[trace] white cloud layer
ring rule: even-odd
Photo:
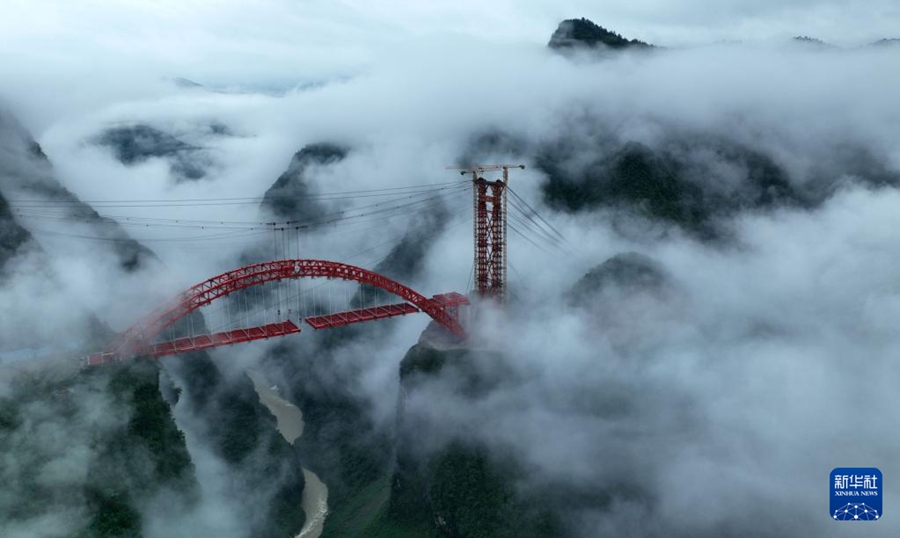
[[[897,48],[819,51],[764,41],[802,33],[853,44],[892,34],[899,17],[895,3],[829,1],[684,3],[638,2],[550,4],[462,2],[407,6],[398,3],[262,1],[251,11],[236,2],[95,2],[12,2],[0,7],[0,90],[39,138],[61,183],[86,200],[260,196],[287,167],[292,154],[309,142],[335,141],[354,148],[346,160],[310,174],[316,190],[332,192],[450,181],[459,177],[442,169],[463,154],[473,134],[498,127],[534,145],[572,135],[585,139],[603,136],[657,146],[674,132],[725,136],[773,157],[797,185],[816,185],[837,148],[866,147],[887,171],[900,173]],[[543,175],[532,167],[534,155],[499,155],[493,159],[523,158],[530,168],[514,174],[514,187],[542,210],[578,249],[564,260],[512,239],[510,255],[520,296],[533,314],[517,314],[520,325],[490,344],[504,348],[520,379],[484,401],[466,402],[440,385],[411,409],[489,445],[512,449],[548,480],[599,485],[623,470],[641,470],[640,484],[655,493],[654,511],[632,535],[753,532],[746,508],[764,506],[773,535],[842,536],[825,514],[826,478],[831,467],[870,464],[895,477],[897,354],[898,270],[900,197],[893,189],[871,190],[849,176],[822,207],[747,213],[733,221],[734,243],[703,244],[674,229],[662,239],[624,238],[614,230],[611,211],[565,215],[539,205]],[[123,276],[102,246],[40,234],[53,223],[25,221],[52,257],[66,294],[18,309],[45,280],[31,273],[0,291],[0,315],[48,332],[77,325],[71,302],[83,303],[120,330],[161,298],[238,264],[248,245],[237,236],[184,246],[168,239],[214,233],[207,230],[126,229],[157,252],[169,272]],[[589,268],[625,250],[645,252],[664,264],[678,291],[677,300],[613,304],[601,319],[567,309],[559,297]],[[205,149],[215,163],[207,179],[175,183],[163,158],[126,167],[90,140],[110,125],[147,123]],[[559,18],[583,15],[630,36],[666,44],[742,39],[763,43],[712,46],[604,59],[561,58],[543,47]],[[427,320],[407,319],[378,346],[361,379],[379,425],[391,424],[397,392],[396,362],[415,340]],[[426,293],[462,290],[471,267],[471,233],[466,225],[450,228],[434,242],[424,270],[410,284]],[[343,260],[402,234],[408,223],[400,218],[381,227],[319,232],[303,244],[303,256]],[[268,218],[256,204],[165,209],[119,208],[126,216],[257,221]],[[689,518],[684,485],[700,480],[716,488],[717,509]],[[626,395],[635,423],[624,423],[591,409],[607,390]],[[587,536],[601,528],[622,533],[632,522],[607,513],[581,512]],[[206,89],[181,88],[164,79],[178,75],[199,81]],[[900,494],[888,485],[885,510],[900,511]],[[389,246],[352,261],[368,267],[386,253]],[[206,130],[212,121],[226,125],[233,134],[213,137]],[[467,218],[471,202],[462,197],[449,208]],[[784,480],[787,493],[771,494],[769,481]],[[874,536],[892,536],[890,525],[872,525]],[[721,187],[728,170],[703,180]],[[364,352],[354,348],[341,358],[349,363]]]
[[[867,0],[864,4],[842,0],[671,2],[652,0],[606,2],[602,6],[581,0],[558,2],[396,2],[262,0],[251,5],[231,0],[203,1],[132,1],[93,0],[75,3],[58,0],[8,0],[0,9],[0,75],[5,89],[23,98],[27,124],[41,131],[70,107],[100,106],[113,97],[152,93],[162,77],[187,77],[212,85],[278,88],[363,73],[401,51],[421,47],[429,41],[449,43],[456,47],[468,44],[507,43],[544,45],[560,19],[584,16],[625,35],[669,46],[739,40],[757,41],[809,35],[840,44],[857,45],[885,37],[896,37],[900,9],[892,0]],[[436,67],[448,58],[432,57]]]

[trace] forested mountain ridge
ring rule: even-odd
[[[583,47],[591,48],[604,47],[612,49],[647,49],[654,48],[654,46],[636,39],[628,39],[617,33],[607,29],[585,18],[569,19],[562,21],[552,35],[548,45],[551,49],[562,50]]]
[[[31,203],[40,202],[59,206],[64,212],[57,217],[67,219],[85,227],[104,241],[104,247],[109,249],[118,258],[121,268],[127,271],[136,271],[157,262],[155,255],[148,249],[131,238],[116,221],[101,216],[91,207],[83,202],[59,182],[50,160],[28,131],[8,112],[0,110],[0,195],[8,200],[18,198],[27,200]]]

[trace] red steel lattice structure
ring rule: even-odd
[[[144,354],[155,357],[300,332],[300,328],[290,321],[208,335],[186,337],[160,344],[152,344],[153,340],[165,329],[180,319],[219,298],[241,290],[268,282],[291,279],[320,277],[353,281],[376,287],[398,296],[411,303],[407,306],[389,305],[309,318],[305,321],[315,328],[325,328],[421,311],[427,314],[458,337],[466,337],[455,313],[458,306],[469,302],[465,296],[455,293],[437,295],[430,299],[410,288],[380,274],[358,267],[334,261],[295,259],[259,263],[247,266],[213,277],[191,288],[156,309],[133,326],[116,337],[105,352],[89,356],[87,364],[96,364]]]
[[[500,303],[504,303],[506,299],[507,275],[507,213],[506,190],[509,179],[509,168],[524,169],[524,165],[480,165],[465,170],[471,174],[474,187],[474,244],[475,290],[477,295],[483,298],[490,298]],[[492,181],[484,178],[483,174],[490,171],[502,171],[502,179]]]

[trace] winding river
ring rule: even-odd
[[[247,371],[247,375],[252,381],[261,403],[271,411],[277,420],[277,429],[287,441],[292,444],[303,435],[304,423],[302,413],[300,409],[282,398],[259,372]],[[305,482],[302,498],[302,508],[306,515],[306,521],[296,538],[319,538],[323,531],[324,523],[328,513],[328,489],[315,473],[303,467]]]

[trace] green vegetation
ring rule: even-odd
[[[253,536],[259,538],[273,538],[292,537],[300,530],[305,522],[305,515],[301,507],[303,490],[305,485],[299,451],[289,444],[277,430],[277,421],[268,409],[261,403],[250,379],[243,375],[231,380],[224,378],[206,352],[198,352],[182,358],[172,366],[177,369],[186,383],[185,392],[194,413],[203,420],[215,450],[228,464],[242,483],[242,487],[259,495],[267,492],[273,483],[279,484],[271,493],[267,514],[258,528],[253,529]]]
[[[459,442],[426,456],[415,450],[426,431],[411,431],[404,421],[403,400],[399,403],[397,436],[392,439],[377,433],[365,404],[355,393],[352,372],[337,383],[329,355],[360,334],[358,328],[345,331],[331,331],[317,344],[315,360],[297,360],[290,348],[276,348],[269,358],[291,371],[292,401],[304,411],[305,433],[297,442],[305,464],[329,486],[329,513],[324,529],[323,538],[343,538],[540,537],[564,535],[559,521],[547,508],[524,497],[518,487],[528,474],[510,458],[506,462],[489,458],[484,448]],[[403,389],[410,393],[420,389],[431,378],[447,375],[457,381],[460,395],[475,398],[487,396],[504,379],[510,379],[495,362],[487,375],[480,366],[486,357],[466,351],[440,351],[417,344],[403,358],[399,371]],[[539,499],[546,492],[537,492]]]
[[[429,347],[417,345],[410,349],[400,364],[399,371],[401,382],[407,382],[413,376],[417,374],[427,376],[436,375],[445,367],[450,360],[464,356],[465,352],[458,351],[450,352],[441,352]]]
[[[329,514],[324,529],[324,537],[377,536],[424,536],[420,533],[407,533],[404,528],[382,517],[389,493],[389,481],[392,463],[393,440],[373,424],[368,402],[356,386],[357,370],[334,368],[333,357],[344,349],[347,343],[361,337],[372,337],[369,329],[363,326],[352,326],[329,331],[316,340],[314,350],[309,355],[315,359],[307,360],[297,357],[295,347],[276,346],[268,358],[288,373],[291,401],[303,411],[305,427],[303,435],[295,443],[306,467],[317,474],[328,487]]]
[[[193,476],[193,464],[187,450],[183,432],[177,429],[169,405],[162,399],[159,389],[158,371],[155,364],[145,362],[136,364],[130,368],[123,368],[114,374],[109,386],[120,402],[126,403],[129,398],[133,412],[127,426],[124,451],[128,452],[137,447],[148,449],[153,458],[154,472],[153,481],[161,486],[165,485],[178,486],[178,491],[184,491],[180,482],[184,476]]]
[[[109,455],[126,457],[138,451],[149,453],[152,463],[148,476],[140,476],[141,480],[148,480],[156,487],[168,486],[182,492],[189,491],[195,488],[193,463],[187,450],[183,432],[177,429],[169,405],[162,399],[159,389],[159,372],[156,364],[149,361],[134,361],[124,365],[111,365],[112,374],[108,387],[118,405],[131,406],[132,412],[125,429],[108,445],[113,453]],[[92,368],[82,375],[102,375],[99,368]],[[123,473],[132,473],[135,466],[131,465],[129,469],[119,469]]]
[[[288,168],[265,193],[262,206],[272,211],[276,216],[287,219],[312,220],[320,218],[325,214],[326,208],[321,202],[309,197],[312,191],[308,183],[307,168],[313,166],[327,166],[342,161],[347,155],[349,150],[344,147],[330,143],[317,143],[308,145],[303,148],[294,155]]]
[[[357,490],[365,487],[380,478],[389,464],[391,447],[389,439],[376,433],[361,403],[350,395],[338,392],[330,392],[315,398],[308,394],[300,397],[295,402],[303,411],[306,428],[303,436],[296,442],[305,462],[329,487],[329,504],[339,506]]]
[[[190,405],[201,415],[206,411],[208,405],[212,404],[217,391],[222,384],[222,375],[205,351],[184,354],[170,364],[181,376],[185,382]],[[181,327],[176,326],[176,334],[180,334],[178,331]]]
[[[389,514],[388,503],[391,493],[391,479],[387,474],[357,491],[329,513],[325,526],[322,538],[428,538],[436,535],[428,522],[417,524],[410,524],[392,519]]]
[[[0,431],[7,431],[16,429],[20,423],[19,409],[12,400],[0,398]]]
[[[423,454],[413,448],[420,438],[429,432],[413,431],[402,421],[403,411],[401,407],[396,463],[391,485],[391,496],[382,521],[410,529],[429,529],[429,535],[459,538],[526,537],[560,536],[562,532],[558,521],[548,510],[523,498],[515,486],[527,476],[513,458],[491,459],[484,448],[460,439],[435,453]],[[424,381],[446,375],[455,380],[458,393],[470,398],[484,397],[496,388],[502,375],[495,371],[489,374],[477,367],[487,359],[484,354],[458,350],[440,351],[418,344],[409,350],[400,365],[401,382],[408,394],[417,391]],[[503,361],[493,361],[494,367]]]
[[[487,460],[483,452],[466,450],[461,444],[449,448],[429,463],[429,497],[440,527],[446,526],[447,534],[472,538],[487,538],[500,536],[506,529],[508,514],[503,514],[512,501],[513,495],[512,487]]]
[[[659,263],[644,255],[632,252],[619,254],[608,259],[601,264],[588,271],[566,294],[568,304],[574,306],[586,306],[593,303],[599,295],[612,288],[630,292],[641,291],[658,292],[663,290],[668,281],[668,276],[665,270]]]
[[[548,536],[560,536],[559,522],[549,512],[519,499],[514,486],[517,480],[521,478],[522,471],[509,462],[503,463],[489,459],[486,450],[455,443],[429,462],[428,491],[435,517],[436,526],[443,535],[462,538],[540,538]]]
[[[336,481],[338,494],[329,498],[330,511],[322,538],[398,538],[541,537],[562,535],[557,520],[541,507],[524,501],[515,487],[524,472],[513,463],[491,460],[482,448],[456,443],[435,454],[424,457],[413,450],[419,436],[428,434],[405,429],[402,405],[398,412],[401,419],[395,444],[396,458],[394,464],[382,457],[367,457],[357,449],[366,445],[368,430],[343,429],[341,422],[365,426],[365,412],[349,402],[349,396],[341,393],[334,394],[333,389],[326,394],[307,394],[302,398],[307,428],[314,428],[318,435],[310,435],[308,447],[323,446],[336,441],[341,455],[335,458],[321,457],[317,461],[320,467],[313,469],[332,487],[329,477]],[[400,364],[400,378],[406,391],[415,391],[427,379],[451,372],[459,380],[461,393],[474,397],[483,396],[496,386],[496,379],[480,374],[476,361],[483,358],[465,351],[440,351],[418,344],[411,349]],[[331,436],[339,431],[347,437],[337,441]]]
[[[467,350],[439,350],[423,345],[415,345],[408,352],[400,364],[400,383],[408,392],[417,389],[420,383],[434,377],[451,376],[458,381],[456,388],[460,393],[473,398],[487,394],[503,380],[501,373],[503,362],[500,357],[488,352],[471,352]],[[493,370],[491,375],[486,375],[478,365],[490,361]],[[511,377],[515,374],[507,369],[504,374]]]
[[[262,420],[264,413],[256,401],[256,393],[248,383],[237,383],[224,389],[219,398],[218,416],[213,426],[212,432],[216,439],[218,450],[227,462],[234,464],[240,463],[255,450],[265,432],[271,425]]]
[[[275,494],[269,504],[269,511],[266,519],[267,525],[264,536],[279,537],[294,537],[306,522],[306,516],[302,508],[302,499],[305,483],[301,468],[295,465],[290,477],[285,480],[284,484]]]
[[[134,537],[140,536],[140,516],[136,508],[137,503],[147,501],[164,488],[177,492],[186,498],[191,504],[200,499],[194,475],[194,468],[185,444],[184,434],[176,427],[169,406],[160,395],[157,364],[147,361],[135,361],[130,363],[90,369],[84,375],[91,376],[112,374],[107,387],[117,406],[130,406],[132,411],[129,421],[110,439],[98,447],[101,455],[89,469],[86,497],[94,515],[86,530],[86,537],[104,537],[111,536]]]
[[[674,224],[703,238],[713,239],[719,234],[714,226],[716,217],[728,215],[744,209],[771,207],[781,204],[808,204],[792,187],[785,172],[766,156],[726,140],[706,137],[677,143],[667,150],[654,149],[642,144],[630,142],[620,146],[608,147],[602,144],[595,148],[584,146],[585,140],[561,140],[546,146],[538,153],[537,166],[549,176],[542,188],[547,202],[557,209],[572,211],[590,210],[602,207],[623,208],[649,219]],[[691,158],[692,154],[708,154],[744,173],[744,178],[728,188],[713,186],[708,180],[707,159]],[[595,159],[585,161],[580,156],[591,153]]]
[[[199,492],[183,434],[176,427],[169,407],[159,393],[158,371],[155,364],[144,360],[93,368],[68,378],[22,377],[14,382],[12,397],[0,401],[0,450],[6,455],[0,464],[0,473],[11,493],[0,500],[0,521],[23,526],[48,514],[73,513],[73,535],[82,538],[119,537],[136,538],[141,536],[141,519],[138,506],[153,502],[161,493],[178,498],[178,505],[188,509],[198,500]],[[4,523],[0,523],[0,535],[4,534]]]
[[[585,18],[569,19],[561,22],[552,36],[548,46],[554,49],[566,49],[580,46],[589,47],[605,46],[614,49],[639,48],[652,48],[652,46],[642,41],[626,39],[619,34],[602,27]]]
[[[688,229],[699,231],[703,229],[709,216],[709,208],[704,205],[703,192],[697,185],[682,180],[674,163],[662,158],[649,148],[639,144],[628,144],[619,151],[605,158],[599,159],[573,174],[565,157],[560,152],[547,150],[539,159],[538,166],[548,173],[550,180],[543,186],[544,194],[549,203],[556,208],[573,211],[598,207],[623,205],[632,208],[647,217],[676,223]]]
[[[391,439],[382,432],[378,431],[372,421],[367,401],[359,395],[350,372],[335,370],[331,356],[340,346],[366,331],[364,327],[347,327],[328,331],[318,343],[315,360],[299,360],[292,348],[279,346],[273,349],[270,359],[280,364],[288,374],[291,398],[291,402],[302,410],[305,426],[303,436],[296,441],[296,446],[306,467],[317,474],[329,489],[329,509],[336,509],[356,493],[384,476],[390,464],[392,446]]]
[[[263,538],[293,538],[306,522],[306,515],[301,508],[305,481],[298,451],[286,441],[282,435],[277,431],[275,418],[257,401],[258,408],[263,412],[258,423],[268,426],[269,430],[260,435],[264,457],[260,459],[263,463],[253,468],[254,479],[261,482],[279,480],[281,484],[269,501],[268,515],[262,528],[256,530],[254,535]]]
[[[77,538],[105,538],[109,537],[126,538],[137,538],[141,536],[141,520],[140,515],[132,505],[127,495],[111,491],[107,491],[91,488],[87,494],[89,506],[93,515],[87,527],[79,534]]]
[[[19,253],[31,240],[31,234],[15,222],[6,199],[0,196],[0,279],[4,274],[4,268],[7,262]]]
[[[797,36],[793,38],[793,42],[796,43],[813,47],[824,49],[834,48],[834,46],[819,39],[807,36]]]

